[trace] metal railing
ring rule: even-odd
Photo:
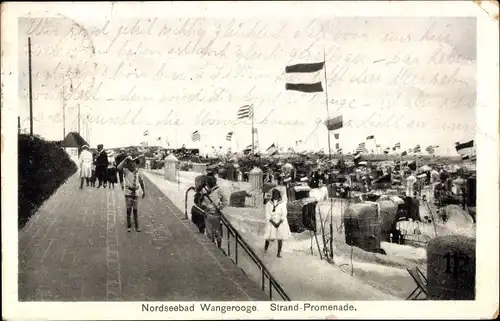
[[[229,221],[223,213],[221,213],[221,221],[227,231],[227,236],[226,240],[227,246],[227,251],[221,251],[227,256],[238,266],[241,268],[239,265],[239,248],[243,249],[252,262],[258,267],[260,275],[260,284],[262,291],[266,291],[266,281],[269,292],[269,298],[273,300],[273,290],[285,301],[292,301],[262,261],[233,225]],[[185,201],[185,218],[188,218],[187,207],[187,196],[189,191],[195,189],[194,187],[190,187],[186,190]],[[234,238],[234,259],[231,253],[231,237]]]

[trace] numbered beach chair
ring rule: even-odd
[[[408,268],[407,270],[408,272],[415,282],[417,286],[413,291],[408,297],[407,300],[422,300],[418,298],[422,294],[423,294],[427,297],[427,279],[421,271],[416,267],[412,268]],[[427,298],[422,298],[424,300]]]

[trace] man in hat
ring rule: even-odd
[[[121,163],[127,156],[124,148],[121,148],[119,154],[116,156],[115,161],[115,162],[117,165]],[[122,190],[124,190],[124,186],[123,179],[124,178],[123,169],[122,170],[118,170],[119,180]]]
[[[107,169],[109,164],[108,155],[104,149],[103,148],[103,144],[99,144],[98,147],[98,155],[95,162],[96,168],[96,176],[99,181],[97,188],[98,186],[98,188],[102,186],[105,188],[107,184]]]
[[[92,175],[92,170],[93,156],[91,152],[89,150],[89,146],[87,145],[83,145],[82,150],[79,157],[80,177],[81,181],[80,188],[82,191],[84,184],[85,179],[87,187],[89,186],[89,182]]]

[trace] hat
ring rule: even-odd
[[[84,149],[87,148],[88,150],[89,146],[85,144],[80,148]]]
[[[121,151],[125,152],[125,148],[120,148],[120,150],[118,151],[123,152]]]

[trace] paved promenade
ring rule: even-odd
[[[235,301],[256,300],[267,300],[266,295],[251,280],[211,243],[188,221],[181,221],[182,213],[174,209],[172,203],[152,184],[146,180],[147,196],[139,201],[139,211],[140,233],[126,231],[125,201],[121,189],[86,188],[82,191],[78,190],[79,181],[77,176],[73,176],[44,204],[31,220],[19,233],[19,301],[182,301],[203,300],[212,301],[231,300]]]

